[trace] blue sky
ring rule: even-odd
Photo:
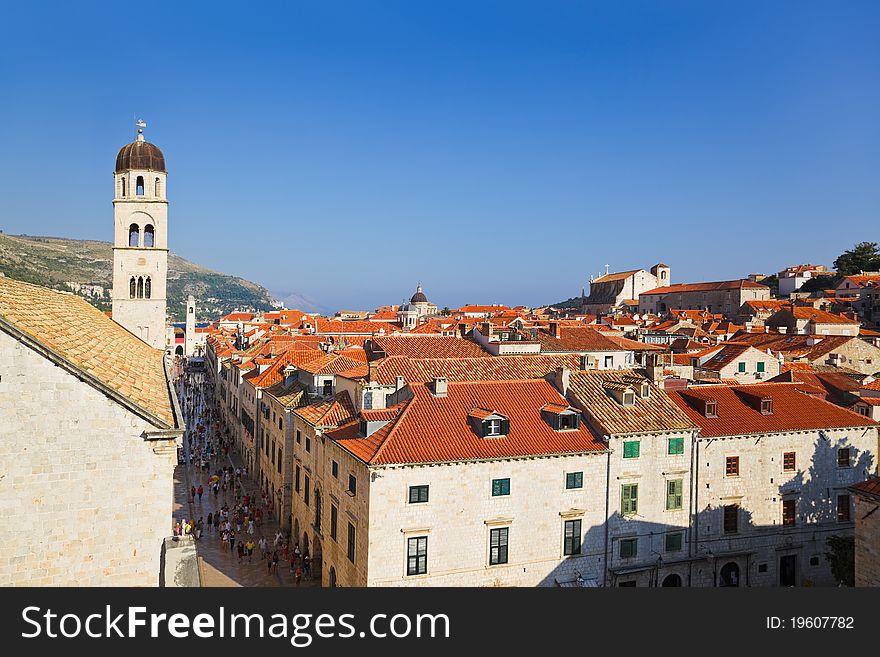
[[[6,7],[0,31],[0,176],[4,182],[0,229],[9,232],[111,240],[112,172],[116,150],[133,137],[133,115],[147,120],[146,138],[163,148],[168,163],[171,249],[200,264],[260,282],[273,291],[301,293],[330,308],[369,308],[402,300],[421,280],[430,299],[444,306],[471,303],[543,304],[572,296],[606,263],[619,270],[669,263],[674,282],[734,278],[802,262],[827,263],[858,240],[880,241],[880,2],[643,2],[416,2],[162,3],[23,3]]]

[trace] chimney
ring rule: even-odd
[[[374,360],[368,363],[368,381],[373,382],[376,380],[378,367],[378,362]]]
[[[486,321],[481,323],[481,331],[484,336],[488,338],[491,337],[491,326],[490,322]]]
[[[404,377],[400,375],[398,375],[397,377],[396,375],[395,386],[395,390],[398,391],[402,389],[404,387],[405,383]]]
[[[563,396],[567,396],[567,392],[569,387],[569,381],[570,373],[567,367],[560,367],[555,370],[554,377],[554,384]]]
[[[432,392],[435,397],[444,397],[447,395],[448,385],[448,381],[446,377],[434,377],[431,388]]]
[[[549,328],[550,332],[553,336],[558,338],[559,336],[559,323],[557,322],[550,322],[549,324]]]

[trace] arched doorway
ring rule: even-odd
[[[300,531],[298,518],[296,518],[293,522],[293,530],[292,537],[293,535],[293,540],[296,541]]]
[[[337,588],[337,580],[335,568],[332,565],[329,572],[329,588]]]
[[[681,577],[677,574],[673,573],[666,576],[663,581],[661,585],[663,587],[682,587],[682,581]]]
[[[734,562],[729,562],[721,568],[720,577],[720,586],[725,587],[738,587],[740,579],[740,569],[738,564]]]

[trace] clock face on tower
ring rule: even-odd
[[[152,346],[164,350],[166,329],[166,297],[168,241],[166,182],[167,175],[164,155],[158,147],[146,141],[143,134],[144,122],[140,122],[136,140],[122,147],[117,155],[114,173],[114,218],[112,319]]]

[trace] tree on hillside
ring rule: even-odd
[[[847,537],[835,535],[826,538],[826,547],[825,558],[830,564],[832,574],[840,585],[851,587],[855,585],[855,570],[854,539],[851,535]]]
[[[824,274],[808,279],[798,290],[798,292],[810,293],[822,290],[834,289],[842,278],[829,274]]]
[[[857,274],[862,271],[877,271],[880,267],[880,250],[878,250],[878,244],[874,242],[860,242],[851,249],[846,251],[837,258],[834,262],[834,266],[840,276],[845,276]]]

